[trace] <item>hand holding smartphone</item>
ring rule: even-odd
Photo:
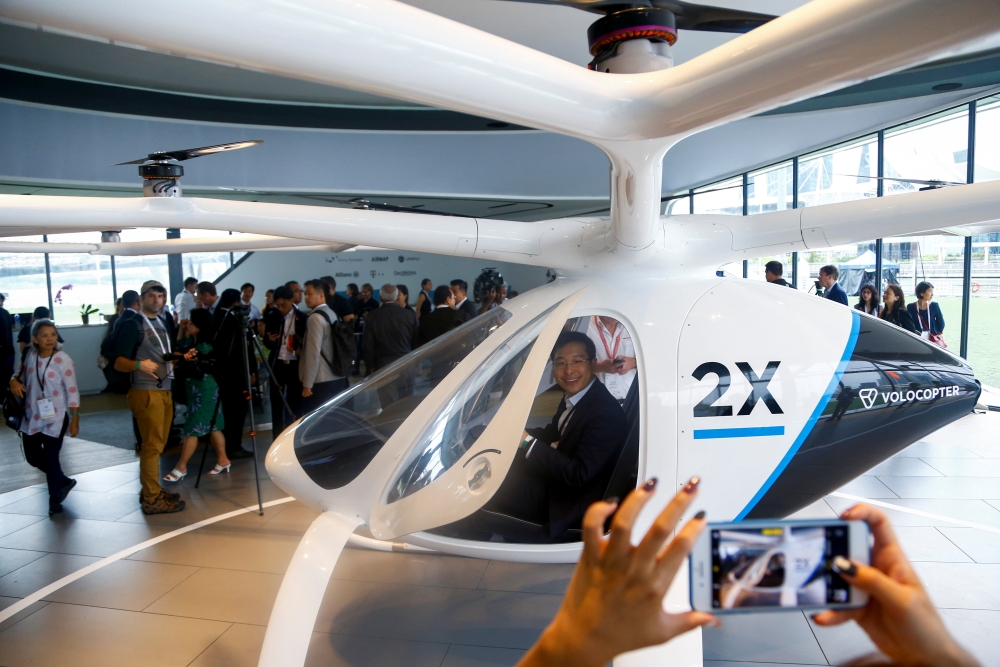
[[[786,609],[854,609],[868,604],[868,594],[850,585],[833,569],[833,558],[841,556],[866,565],[871,562],[870,535],[867,522],[839,520],[804,521],[750,521],[731,523],[708,524],[690,554],[690,578],[691,604],[695,610],[716,613]]]

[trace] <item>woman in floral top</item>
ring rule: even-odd
[[[215,356],[210,342],[213,338],[213,322],[211,313],[205,308],[191,310],[190,318],[186,323],[186,338],[182,339],[178,347],[191,346],[181,359],[188,369],[185,385],[187,396],[187,417],[181,433],[184,437],[181,456],[173,470],[162,478],[167,482],[178,482],[187,475],[187,464],[196,449],[199,436],[208,435],[217,453],[217,465],[207,474],[216,475],[230,470],[230,461],[226,455],[224,438],[221,432],[225,425],[218,398],[219,390],[216,380],[212,374],[212,364]]]
[[[76,483],[62,472],[59,456],[64,436],[68,429],[71,438],[79,434],[79,410],[80,400],[73,361],[62,349],[58,342],[58,330],[51,319],[40,319],[33,323],[31,329],[32,345],[27,351],[18,374],[11,378],[9,385],[13,395],[25,399],[24,416],[19,430],[23,435],[24,452],[28,463],[46,473],[49,493],[49,515],[54,516],[63,513],[61,504]]]

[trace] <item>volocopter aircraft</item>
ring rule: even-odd
[[[144,199],[0,196],[0,224],[7,234],[154,227],[200,228],[279,236],[290,228],[302,244],[367,245],[550,267],[559,277],[405,357],[289,427],[270,448],[266,464],[274,482],[321,513],[297,549],[274,606],[259,664],[302,665],[328,579],[345,543],[359,526],[367,526],[381,548],[427,549],[479,557],[540,562],[573,562],[579,554],[579,542],[531,539],[543,528],[513,517],[497,517],[530,537],[514,542],[486,542],[444,535],[437,529],[481,511],[506,477],[558,334],[569,319],[603,314],[618,319],[634,337],[638,374],[630,412],[630,436],[610,483],[625,486],[653,476],[676,487],[696,473],[704,478],[699,504],[715,520],[788,516],[937,428],[971,411],[981,389],[964,360],[889,325],[823,300],[760,283],[718,278],[719,265],[761,255],[828,248],[859,240],[941,230],[981,233],[995,229],[1000,218],[1000,181],[753,216],[660,215],[662,162],[676,142],[699,131],[941,57],[990,48],[1000,43],[1000,6],[992,0],[964,0],[947,8],[932,0],[817,0],[777,19],[666,0],[550,0],[605,14],[589,31],[595,59],[589,70],[392,0],[176,0],[165,13],[117,0],[2,0],[0,16],[464,112],[585,139],[601,148],[611,160],[611,214],[531,223],[180,197],[173,183],[150,184]],[[701,661],[700,631],[656,648],[616,658],[616,665],[689,665]],[[679,27],[746,33],[676,68],[669,53]],[[687,579],[681,574],[664,602],[672,610],[687,606]],[[666,490],[646,511],[636,530],[643,532],[670,495]],[[379,393],[404,383],[413,387],[411,394],[389,402]]]

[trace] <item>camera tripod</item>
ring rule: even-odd
[[[249,326],[248,313],[241,312],[237,313],[231,310],[226,313],[226,318],[235,316],[237,323],[237,333],[230,341],[229,356],[231,356],[232,346],[238,338],[241,342],[244,371],[244,378],[246,383],[244,392],[248,407],[251,428],[250,432],[252,448],[259,515],[264,514],[260,484],[257,450],[255,418],[253,412],[251,386],[252,388],[247,341],[252,341],[255,351],[260,354],[262,360],[270,375],[271,381],[276,382],[276,376],[257,335]],[[221,401],[221,388],[220,386],[209,428],[209,435],[214,428]],[[206,445],[200,462],[195,484],[195,488],[199,487],[200,482],[209,447]],[[278,391],[285,408],[293,420],[297,418],[291,409],[283,391]]]

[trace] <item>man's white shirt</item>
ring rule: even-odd
[[[189,320],[191,311],[195,308],[196,304],[194,296],[186,289],[178,293],[175,299],[174,307],[178,320]]]
[[[587,335],[594,342],[597,352],[596,359],[599,363],[614,358],[627,357],[633,358],[636,356],[633,342],[629,333],[620,322],[612,335],[598,316],[592,316],[588,326]],[[635,367],[622,376],[616,373],[596,373],[598,377],[613,396],[620,401],[625,399],[636,376],[636,369]]]

